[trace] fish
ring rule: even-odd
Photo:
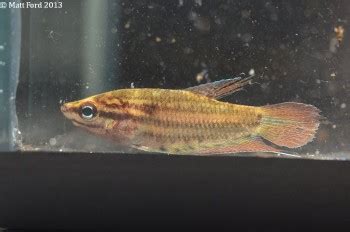
[[[92,133],[109,139],[120,145],[131,147],[142,151],[182,155],[202,155],[229,154],[250,152],[279,153],[283,152],[285,148],[292,149],[302,147],[313,140],[320,124],[320,110],[313,105],[294,102],[289,102],[260,106],[254,106],[235,104],[219,100],[222,98],[239,91],[252,82],[252,77],[225,79],[184,89],[136,88],[115,90],[88,97],[81,100],[65,103],[60,108],[63,115],[75,125]]]

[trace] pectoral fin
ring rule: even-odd
[[[252,81],[253,76],[250,76],[246,78],[236,77],[238,78],[229,79],[225,79],[218,81],[213,82],[211,83],[203,84],[185,89],[185,90],[189,91],[209,97],[217,99],[219,99],[229,95],[242,89],[245,85],[250,84],[251,79]]]

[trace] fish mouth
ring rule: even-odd
[[[60,109],[61,111],[66,118],[71,119],[72,119],[73,115],[72,114],[72,108],[67,105],[69,103],[66,103],[62,105],[61,104]]]
[[[61,105],[60,109],[62,113],[64,113],[68,112],[68,106],[67,108],[66,104],[62,104],[64,105]]]
[[[61,105],[60,109],[63,114],[66,118],[69,118],[69,109],[66,104],[62,104],[64,105]]]

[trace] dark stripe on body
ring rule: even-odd
[[[139,110],[147,114],[151,115],[160,107],[156,104],[148,104],[144,103],[140,104],[136,104],[121,100],[120,98],[112,98],[114,99],[118,99],[116,100],[120,102],[118,103],[110,103],[111,100],[108,99],[104,100],[103,99],[98,101],[98,104],[102,104],[105,107],[115,109],[125,110],[129,108]]]
[[[159,141],[167,140],[173,142],[179,141],[183,142],[187,142],[195,140],[199,142],[220,139],[232,139],[232,135],[245,132],[244,127],[251,127],[258,126],[260,122],[258,121],[248,124],[225,122],[216,123],[212,122],[197,122],[199,123],[191,122],[183,122],[176,120],[176,116],[163,119],[156,118],[148,115],[146,116],[136,116],[129,113],[110,112],[101,110],[99,110],[99,117],[120,121],[125,120],[131,120],[142,125],[153,127],[158,127],[158,131],[149,128],[144,133],[144,137],[153,137]],[[104,127],[92,124],[85,124],[75,120],[72,120],[80,125],[87,127],[104,129]],[[71,110],[79,110],[79,108]],[[170,130],[174,127],[174,131]]]
[[[236,128],[244,128],[236,124],[236,126],[231,123],[227,123],[226,125],[216,124],[216,129],[214,123],[207,123],[206,125],[190,123],[186,123],[175,121],[171,121],[171,125],[167,119],[166,121],[146,116],[135,116],[130,114],[124,113],[108,112],[100,111],[100,116],[103,117],[115,120],[133,120],[138,123],[146,125],[160,127],[160,131],[156,131],[150,128],[142,133],[142,136],[147,137],[153,137],[159,142],[166,140],[171,142],[175,142],[179,141],[188,142],[195,140],[199,142],[218,139],[230,139],[229,136],[238,133],[243,133],[243,131],[233,130]],[[175,131],[171,131],[173,127],[176,131],[181,133],[174,133]],[[189,129],[194,131],[187,133]],[[168,129],[168,133],[164,132]],[[162,132],[162,127],[164,129]]]
[[[116,120],[133,120],[139,123],[142,123],[146,125],[159,126],[167,128],[178,128],[201,129],[213,129],[228,128],[228,127],[232,128],[250,127],[258,126],[261,121],[257,121],[253,123],[247,124],[242,123],[226,122],[221,122],[217,123],[209,122],[198,123],[190,122],[191,123],[178,121],[174,117],[174,120],[162,119],[157,118],[148,116],[137,116],[127,113],[119,113],[115,112],[99,111],[99,116],[102,117],[111,119]]]
[[[204,113],[211,113],[218,112],[216,113],[226,114],[226,113],[230,114],[235,113],[230,110],[221,110],[223,109],[218,110],[216,109],[220,103],[206,102],[194,101],[190,99],[177,99],[174,97],[170,99],[162,98],[161,97],[157,98],[131,98],[126,101],[121,100],[120,98],[114,97],[115,98],[97,99],[97,103],[113,109],[119,109],[123,110],[124,109],[131,108],[143,111],[150,114],[156,110],[156,109],[160,109],[169,111],[184,112],[199,113],[197,112]],[[164,101],[167,100],[171,107],[161,104],[156,103],[154,102]],[[142,103],[136,104],[132,102],[135,100],[141,100]],[[205,105],[209,107],[199,107]],[[118,103],[112,102],[116,100]],[[210,105],[214,103],[216,105]],[[225,104],[224,102],[220,104]]]
[[[85,127],[95,128],[99,128],[104,129],[104,127],[96,124],[86,124],[78,121],[74,119],[71,119],[72,121],[76,123]]]

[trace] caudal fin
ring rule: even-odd
[[[313,140],[314,137],[319,125],[320,112],[315,106],[300,103],[290,102],[276,104],[262,107],[263,111],[263,115],[260,129],[259,130],[259,135],[264,138],[277,145],[292,148],[300,147]]]

